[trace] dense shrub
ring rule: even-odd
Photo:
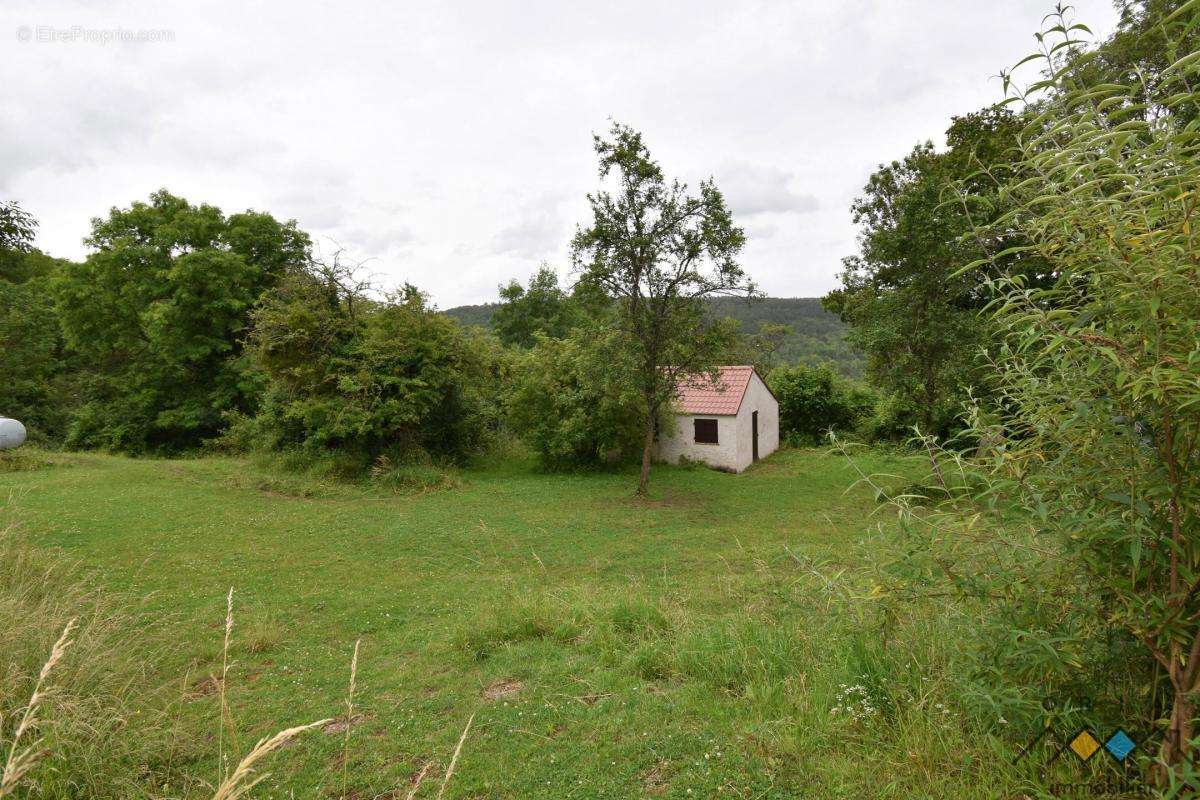
[[[829,365],[815,367],[803,365],[777,368],[770,373],[767,380],[779,403],[781,437],[793,444],[812,444],[822,442],[830,429],[844,432],[857,428],[870,416],[876,404],[876,396],[870,389],[840,375]]]
[[[559,469],[591,465],[628,458],[638,452],[642,439],[640,424],[640,400],[628,376],[632,369],[629,348],[622,346],[621,333],[598,326],[574,332],[565,339],[538,338],[537,343],[517,363],[506,402],[509,423],[515,431],[526,439],[538,454],[544,466]]]
[[[502,369],[500,349],[461,330],[455,321],[430,309],[422,295],[410,286],[397,296],[377,302],[344,287],[332,274],[308,272],[294,274],[255,311],[250,353],[265,385],[262,409],[257,418],[240,420],[229,440],[270,450],[298,449],[313,455],[336,451],[345,472],[366,472],[381,456],[400,464],[428,454],[461,462],[481,446],[495,422],[493,390]]]
[[[996,292],[990,323],[997,334],[989,389],[1004,402],[970,408],[963,439],[973,445],[965,456],[925,440],[939,494],[951,494],[946,505],[909,491],[896,498],[904,533],[893,548],[876,547],[884,561],[877,589],[911,603],[914,595],[969,597],[985,610],[975,624],[989,643],[977,659],[979,697],[1030,733],[1046,729],[1048,697],[1059,714],[1073,705],[1093,730],[1140,724],[1162,736],[1142,753],[1162,760],[1151,772],[1165,788],[1172,768],[1185,785],[1163,796],[1195,796],[1200,664],[1200,474],[1200,340],[1194,222],[1199,177],[1195,40],[1198,12],[1172,14],[1153,23],[1165,41],[1154,52],[1168,64],[1153,81],[1154,64],[1137,64],[1113,79],[1093,86],[1080,66],[1102,63],[1093,52],[1074,61],[1077,31],[1061,6],[1038,39],[1043,80],[1025,94],[1006,78],[1005,86],[1028,113],[1017,161],[998,192],[1010,211],[974,232],[978,241],[993,242],[1012,229],[1027,237],[1030,251],[1050,264],[1053,283],[1039,286],[1018,273],[987,279],[1006,251],[960,270]],[[961,510],[969,501],[982,511],[964,522]],[[963,185],[963,206],[976,201]]]
[[[878,398],[867,417],[863,419],[858,428],[859,437],[865,441],[874,442],[906,442],[914,436],[920,424],[919,404],[911,398],[897,393],[891,393]]]

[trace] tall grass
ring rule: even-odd
[[[176,681],[161,681],[168,643],[149,616],[131,611],[90,588],[85,576],[52,551],[36,548],[21,539],[14,523],[0,530],[0,799],[21,796],[44,798],[115,798],[157,796],[170,782],[201,787],[205,782],[174,771],[181,730],[169,720],[172,704],[184,699],[170,690]],[[219,719],[216,737],[217,780],[204,795],[212,800],[237,800],[246,796],[270,775],[262,770],[264,760],[302,734],[334,722],[329,718],[287,728],[261,739],[230,768],[226,767],[237,754],[237,731],[229,700],[230,654],[235,631],[234,588],[227,593],[219,678],[216,682]],[[354,723],[360,641],[356,642],[351,662],[341,759],[341,797],[348,798],[350,730]],[[437,795],[441,799],[451,781],[475,715],[471,716],[459,739]],[[197,743],[184,763],[202,763],[203,752]],[[421,771],[409,796],[414,797],[433,762]]]
[[[1005,739],[1005,722],[972,696],[972,662],[979,635],[963,610],[947,603],[892,607],[870,596],[870,583],[830,566],[813,568],[781,558],[733,590],[736,610],[725,604],[711,610],[673,603],[671,597],[632,587],[623,593],[518,590],[510,601],[464,621],[456,643],[469,659],[498,662],[510,669],[556,646],[570,650],[565,662],[615,665],[647,691],[687,698],[680,705],[711,730],[728,723],[753,732],[749,741],[759,751],[799,772],[819,770],[822,785],[875,785],[876,778],[863,776],[873,769],[888,788],[880,796],[951,796],[964,786],[994,787],[1000,796],[1029,788],[1010,764],[1025,733]]]
[[[51,551],[35,548],[23,540],[15,522],[0,527],[0,752],[18,753],[36,721],[40,758],[22,761],[19,777],[6,767],[6,783],[36,783],[41,797],[119,797],[131,794],[147,764],[166,769],[172,742],[167,717],[171,696],[159,670],[167,645],[154,621],[136,606],[123,605],[97,591],[75,565]]]
[[[71,642],[71,635],[77,620],[71,619],[50,651],[50,655],[40,671],[32,694],[20,716],[20,720],[12,735],[7,755],[0,776],[0,798],[13,794],[24,777],[33,768],[44,752],[40,749],[43,740],[28,741],[29,736],[34,734],[40,723],[39,716],[40,707],[45,699],[47,679],[50,673],[62,658]]]
[[[445,774],[437,795],[437,800],[442,800],[446,790],[454,774],[460,755],[474,719],[475,715],[473,713],[467,722],[459,739]]]
[[[255,774],[255,767],[259,761],[285,745],[300,734],[328,724],[331,720],[324,719],[315,722],[282,730],[272,736],[261,739],[216,789],[211,800],[236,800],[247,793],[267,777],[269,773]]]
[[[226,727],[230,727],[231,739],[234,735],[232,716],[227,700],[226,690],[229,662],[228,658],[230,643],[233,627],[233,600],[234,588],[230,587],[227,597],[222,656],[221,674],[218,684],[220,720],[218,726],[218,784],[222,784],[226,777],[226,757],[224,747],[224,739]],[[236,740],[232,744],[236,748]]]

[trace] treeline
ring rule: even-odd
[[[571,245],[576,283],[563,287],[549,267],[500,288],[502,302],[486,309],[488,326],[456,324],[411,285],[386,296],[362,284],[340,258],[319,259],[306,233],[261,211],[230,214],[162,192],[93,220],[87,259],[76,264],[31,249],[36,222],[12,203],[0,214],[0,369],[0,412],[23,419],[36,441],[133,453],[177,453],[204,447],[239,447],[329,455],[360,471],[379,461],[432,457],[461,463],[511,433],[532,442],[546,465],[582,465],[645,456],[659,418],[669,410],[672,375],[725,363],[754,363],[781,400],[783,436],[795,442],[821,442],[831,428],[867,440],[904,440],[916,430],[945,438],[965,429],[970,399],[985,402],[1000,395],[993,379],[1004,337],[986,310],[1003,278],[1032,291],[1053,287],[1060,273],[1020,225],[1001,225],[1014,206],[1006,183],[1016,173],[1037,107],[1026,109],[990,108],[952,120],[944,150],[926,142],[875,172],[851,211],[862,228],[860,252],[846,259],[840,288],[823,299],[864,359],[867,385],[847,376],[847,362],[836,350],[844,332],[834,316],[805,305],[803,334],[832,348],[830,359],[812,358],[818,345],[798,345],[792,302],[762,298],[735,261],[745,239],[710,181],[693,194],[668,182],[636,132],[618,125],[595,141],[602,189],[592,196],[592,219]],[[1099,86],[1136,76],[1149,88],[1167,66],[1161,23],[1177,3],[1128,4],[1118,32],[1077,66],[1079,79]],[[647,241],[628,239],[619,226],[638,215],[658,222]],[[684,208],[705,226],[679,231],[664,223]]]
[[[56,261],[31,248],[36,222],[13,203],[3,207],[4,246],[0,260],[0,357],[6,380],[0,392],[0,412],[24,420],[34,440],[74,448],[98,448],[134,454],[174,454],[204,447],[252,447],[335,456],[348,472],[362,471],[386,454],[401,460],[418,452],[456,460],[467,457],[496,424],[496,397],[487,388],[499,369],[496,342],[468,332],[434,311],[412,286],[385,297],[372,294],[337,257],[328,262],[315,257],[309,236],[292,224],[255,211],[233,214],[163,192],[94,220],[88,243],[94,250],[83,262]]]
[[[547,468],[574,468],[642,459],[641,489],[645,487],[655,432],[673,404],[676,379],[726,363],[754,363],[783,400],[785,437],[816,442],[830,426],[874,432],[875,394],[828,366],[787,366],[785,348],[794,330],[774,321],[780,304],[763,300],[735,260],[745,240],[715,186],[705,181],[696,193],[667,179],[635,130],[616,124],[595,141],[602,189],[591,196],[593,219],[571,242],[576,283],[562,287],[554,270],[544,266],[524,285],[514,280],[503,286],[487,327],[463,325],[434,309],[419,289],[408,284],[389,294],[367,286],[341,252],[322,258],[297,225],[254,210],[231,214],[162,191],[93,220],[83,262],[58,261],[32,248],[37,222],[12,202],[2,207],[0,335],[5,383],[0,388],[0,412],[23,420],[36,443],[161,456],[216,449],[285,454],[291,463],[315,464],[344,476],[413,464],[461,464],[517,436],[531,446]],[[756,330],[744,333],[726,311],[754,309]],[[810,305],[808,310],[831,338],[839,335],[837,319]],[[649,235],[629,241],[632,218],[656,220]]]
[[[839,317],[824,308],[820,298],[790,298],[760,297],[751,299],[715,297],[705,301],[707,313],[714,318],[730,318],[737,321],[739,334],[746,337],[774,332],[779,343],[774,353],[779,364],[831,365],[844,376],[860,379],[863,369],[863,358],[850,345],[846,338],[846,326]],[[506,304],[497,302],[448,308],[444,312],[464,325],[491,328],[493,317]]]
[[[502,302],[488,307],[488,325],[500,342],[517,353],[515,380],[521,397],[517,428],[532,435],[552,464],[596,463],[628,451],[639,429],[620,423],[637,417],[630,398],[621,399],[619,349],[606,339],[608,305],[604,298],[589,291],[586,284],[564,289],[555,271],[543,265],[524,285],[514,279],[500,289]],[[832,360],[815,364],[792,361],[785,350],[793,327],[771,321],[780,317],[794,319],[794,301],[752,297],[744,298],[708,298],[701,307],[710,333],[720,338],[712,363],[754,365],[779,399],[781,436],[793,445],[821,444],[832,428],[866,441],[902,441],[913,413],[859,381],[846,376]],[[810,300],[806,307],[831,335],[841,336],[841,323]],[[745,333],[740,320],[730,312],[740,312],[755,325],[755,333]],[[570,424],[537,422],[539,417],[549,420],[575,420]]]

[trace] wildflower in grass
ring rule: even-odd
[[[830,711],[831,715],[855,723],[859,723],[876,717],[879,713],[878,706],[868,689],[863,684],[838,684],[841,688],[836,695],[834,704]]]

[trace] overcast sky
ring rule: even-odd
[[[771,296],[817,296],[834,286],[841,261],[856,245],[847,207],[877,163],[900,156],[921,139],[940,141],[950,118],[999,99],[998,71],[1026,55],[1051,0],[846,0],[764,3],[742,2],[417,2],[84,3],[6,0],[0,8],[0,199],[17,199],[42,222],[37,244],[52,254],[80,259],[91,218],[162,188],[231,212],[252,208],[296,221],[327,249],[333,240],[370,265],[380,284],[416,283],[442,308],[495,299],[497,283],[532,273],[543,259],[568,275],[567,244],[576,224],[586,221],[586,194],[598,185],[590,136],[614,118],[638,128],[667,172],[691,183],[712,174],[750,237],[742,265]],[[1079,18],[1103,37],[1116,22],[1110,0],[1073,0]],[[154,41],[102,41],[113,30]]]

